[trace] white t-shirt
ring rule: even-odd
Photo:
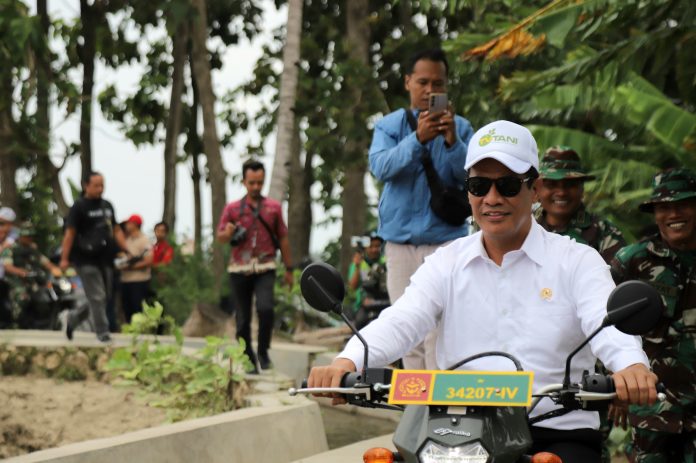
[[[131,235],[126,238],[126,247],[131,256],[147,256],[151,254],[152,246],[147,236],[143,233],[139,233],[136,235]],[[151,277],[151,269],[149,266],[141,269],[128,269],[128,268],[121,270],[121,281],[125,283],[150,281]]]
[[[607,299],[614,286],[607,264],[594,249],[563,236],[546,231],[533,220],[531,229],[521,249],[506,253],[500,267],[488,257],[483,245],[481,232],[457,240],[430,255],[414,275],[403,296],[361,332],[370,347],[370,367],[384,366],[398,359],[417,345],[442,317],[437,327],[436,359],[439,368],[444,369],[469,356],[488,351],[504,351],[518,358],[525,370],[534,372],[534,392],[549,384],[562,383],[567,355],[599,327],[606,313]],[[613,372],[636,363],[648,364],[639,337],[626,335],[611,327],[605,329],[572,359],[571,381],[579,382],[583,370],[593,371],[597,356]],[[574,411],[563,416],[541,421],[536,425],[558,429],[598,428],[599,422],[597,412]],[[469,370],[515,370],[512,361],[501,357],[485,357],[468,363],[461,368]],[[363,346],[354,336],[339,356],[351,359],[359,370],[363,362]],[[548,399],[543,399],[530,416],[536,416],[557,407]]]

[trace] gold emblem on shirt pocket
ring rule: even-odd
[[[543,288],[540,293],[540,295],[542,299],[548,301],[552,299],[553,293],[551,289],[549,288]]]

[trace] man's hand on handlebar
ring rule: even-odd
[[[310,372],[307,382],[307,387],[340,387],[342,378],[346,373],[355,372],[356,368],[355,364],[350,360],[345,358],[336,358],[330,366],[317,367],[313,367]],[[332,405],[337,405],[346,403],[345,399],[336,394],[315,394],[316,396],[329,397],[333,397]]]
[[[617,395],[617,399],[621,402],[642,405],[651,405],[656,402],[657,396],[656,386],[657,380],[657,376],[648,369],[645,365],[638,363],[630,366],[613,374],[613,379]]]

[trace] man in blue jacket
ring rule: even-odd
[[[435,169],[444,185],[462,187],[467,174],[464,168],[468,142],[474,132],[469,121],[455,114],[450,106],[443,111],[433,112],[428,111],[431,93],[447,93],[448,62],[444,53],[440,48],[420,52],[411,58],[405,78],[405,87],[410,96],[410,111],[417,122],[416,130],[411,129],[406,109],[400,109],[387,115],[376,124],[369,155],[370,169],[374,176],[385,184],[379,204],[379,235],[386,240],[387,285],[391,303],[395,302],[403,293],[411,277],[427,256],[442,245],[467,234],[467,225],[452,226],[434,214],[430,206],[431,193],[421,159],[422,149],[428,149]],[[421,345],[403,359],[405,368],[418,369],[435,366],[432,332]]]

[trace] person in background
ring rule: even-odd
[[[667,400],[648,406],[630,406],[629,421],[633,428],[633,463],[694,463],[696,459],[696,173],[687,169],[675,169],[658,173],[654,178],[652,196],[639,206],[640,211],[651,214],[658,228],[658,232],[619,250],[611,264],[612,273],[617,284],[627,280],[638,279],[648,282],[660,292],[665,308],[656,328],[651,332],[643,336],[643,346],[649,358],[651,369],[657,374],[667,390]]]
[[[165,222],[160,222],[154,226],[154,230],[156,241],[153,247],[153,252],[152,267],[156,268],[161,266],[165,266],[171,263],[174,255],[174,249],[168,241],[169,225]]]
[[[0,329],[13,327],[13,318],[10,294],[10,289],[5,278],[4,266],[0,260]],[[12,245],[14,241],[10,236],[10,231],[14,222],[16,219],[16,215],[12,209],[8,207],[0,207],[0,252]]]
[[[239,200],[229,203],[222,212],[217,231],[217,240],[222,243],[230,243],[232,247],[228,269],[230,277],[231,290],[230,294],[236,315],[236,336],[245,342],[245,352],[254,366],[250,372],[258,374],[258,366],[263,370],[271,368],[272,364],[268,353],[270,346],[274,320],[274,289],[276,270],[276,253],[279,248],[285,267],[285,283],[291,286],[293,282],[292,265],[286,226],[282,216],[282,208],[280,203],[274,199],[263,197],[261,193],[265,178],[265,170],[262,163],[253,159],[245,162],[242,167],[242,182],[248,193]],[[258,357],[254,352],[251,341],[251,319],[252,297],[255,297],[258,320]]]
[[[11,298],[17,314],[20,328],[37,327],[38,320],[31,319],[32,315],[28,309],[31,299],[30,285],[34,280],[27,280],[32,274],[45,275],[37,272],[47,271],[56,277],[62,276],[61,270],[39,251],[34,241],[35,231],[33,225],[27,222],[21,225],[17,241],[11,246],[3,250],[0,254],[0,258],[4,266],[10,287]],[[44,320],[41,328],[50,328],[51,320]]]
[[[126,233],[126,250],[129,257],[119,266],[121,286],[122,306],[126,322],[130,324],[133,314],[142,311],[142,305],[148,296],[150,288],[152,257],[152,246],[147,236],[141,231],[142,219],[138,214],[132,214],[125,223]]]
[[[584,183],[595,178],[584,169],[577,151],[567,146],[554,146],[547,150],[540,163],[539,177],[536,187],[537,193],[541,206],[535,212],[536,221],[548,231],[569,237],[579,243],[585,244],[597,250],[608,264],[620,248],[626,245],[622,232],[611,222],[587,210],[583,202]],[[608,417],[607,410],[601,410],[600,414],[601,420],[601,431],[605,442],[602,453],[604,463],[610,463],[611,459],[608,439],[611,429],[611,421]],[[625,410],[610,409],[617,423],[625,421]],[[596,367],[597,372],[608,373],[600,361]]]
[[[464,168],[468,142],[474,132],[469,121],[455,114],[452,108],[433,113],[429,111],[430,94],[447,92],[448,64],[445,53],[439,48],[416,53],[407,65],[404,85],[409,94],[410,104],[408,109],[400,109],[387,115],[376,124],[369,153],[370,170],[375,177],[385,184],[379,203],[379,224],[378,233],[386,242],[385,249],[387,272],[387,285],[391,303],[395,303],[403,293],[412,275],[429,255],[442,245],[467,234],[467,225],[454,226],[435,215],[430,205],[431,193],[421,159],[423,149],[429,150],[435,170],[446,185],[463,185],[466,175]],[[411,369],[431,368],[434,363],[434,333],[430,333],[424,342],[403,358],[404,367]],[[410,116],[417,120],[417,128],[413,130],[409,122]]]
[[[66,220],[59,267],[64,271],[70,266],[71,259],[82,282],[87,297],[91,320],[96,332],[97,339],[102,342],[110,342],[109,325],[106,310],[112,287],[114,248],[126,250],[126,244],[122,230],[115,221],[115,213],[112,204],[102,197],[104,189],[104,177],[99,172],[88,172],[82,180],[83,194],[72,206]],[[72,340],[73,330],[80,316],[72,310],[66,321],[66,336]]]
[[[386,261],[382,253],[383,239],[376,234],[372,234],[369,238],[369,245],[364,249],[357,249],[348,271],[348,285],[356,294],[354,319],[357,329],[362,328],[379,314],[381,310],[389,305],[389,299],[386,282]]]
[[[622,232],[611,222],[587,210],[583,202],[584,182],[595,178],[586,172],[576,151],[565,145],[548,148],[540,164],[540,176],[537,182],[537,192],[541,206],[535,213],[535,217],[540,225],[548,231],[567,236],[582,244],[586,244],[597,250],[607,263],[611,261],[617,251],[626,244]]]

